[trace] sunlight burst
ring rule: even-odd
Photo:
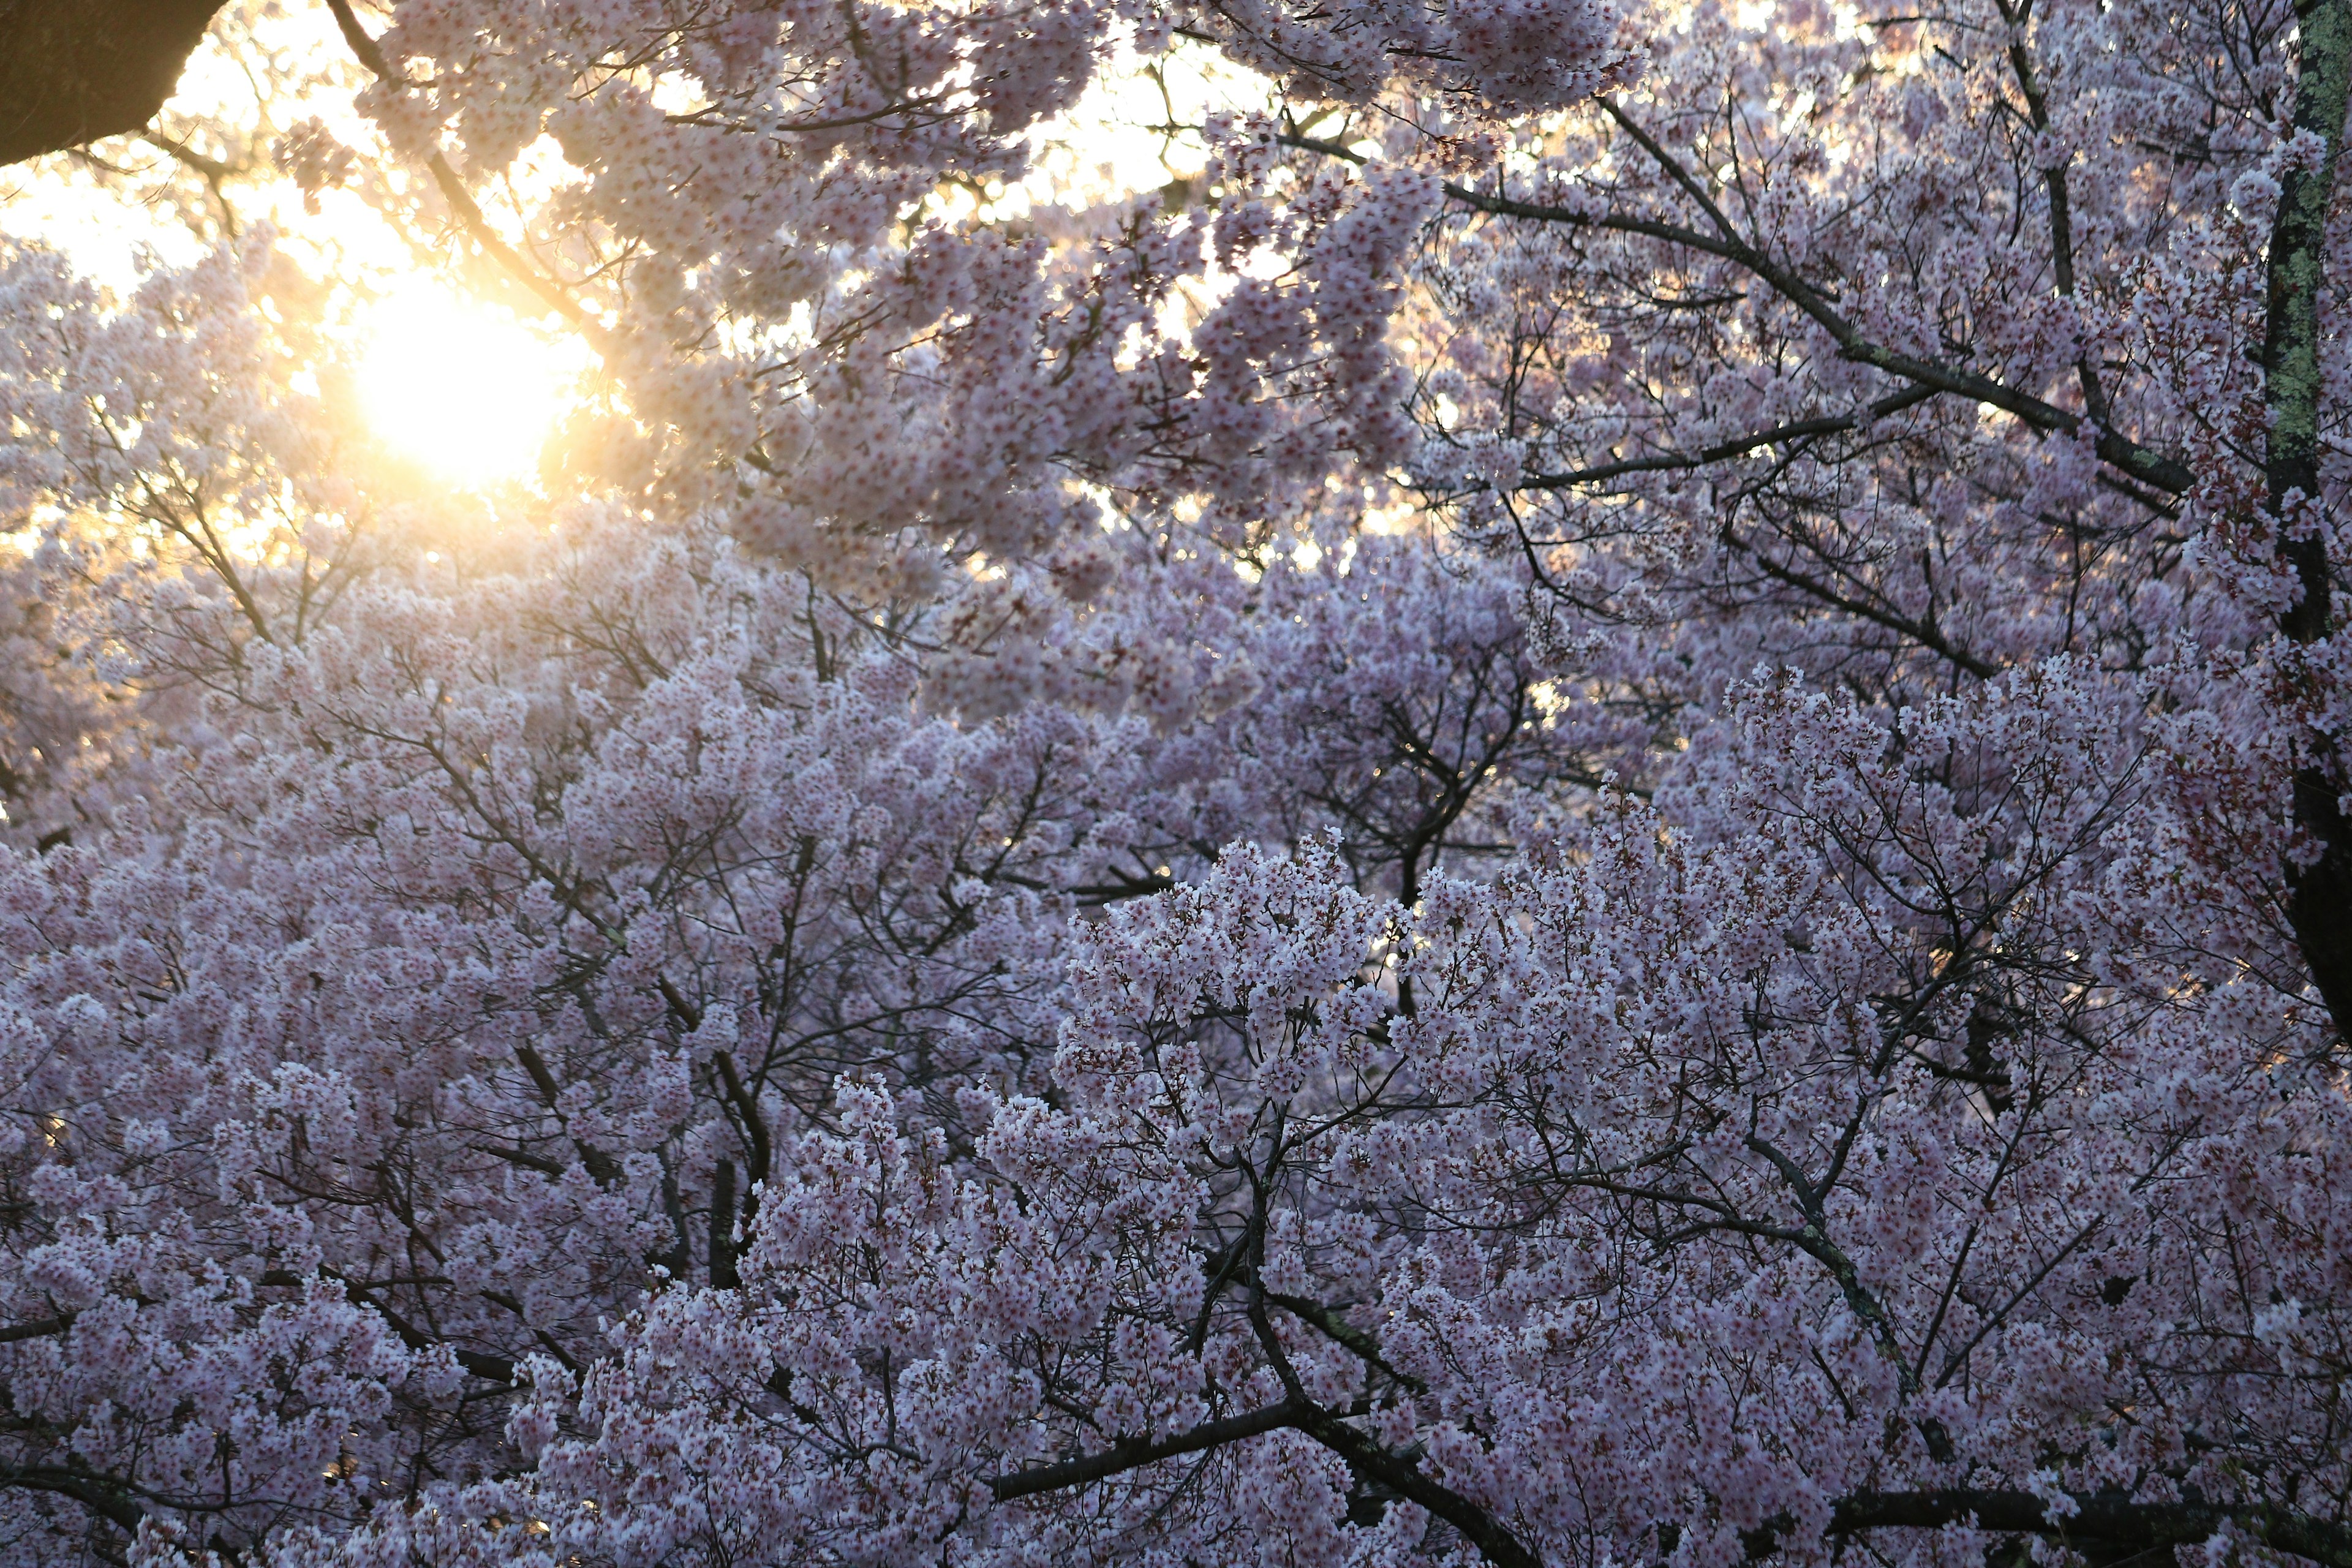
[[[453,483],[481,484],[523,477],[534,469],[551,430],[572,401],[586,354],[579,345],[552,342],[508,315],[436,289],[416,288],[394,295],[374,310],[359,374],[366,414],[375,433],[400,452]]]

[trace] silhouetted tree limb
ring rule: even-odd
[[[2300,64],[2294,110],[2294,128],[2315,138],[2324,152],[2315,166],[2298,163],[2283,171],[2281,196],[2269,247],[2266,334],[2262,352],[2272,424],[2265,451],[2268,508],[2282,528],[2282,554],[2294,574],[2302,596],[2281,618],[2281,629],[2299,647],[2324,642],[2333,634],[2333,580],[2325,531],[2294,510],[2321,495],[2317,459],[2321,390],[2319,305],[2327,258],[2326,230],[2352,85],[2352,0],[2299,0]],[[2352,827],[2339,805],[2340,763],[2332,742],[2315,734],[2310,753],[2293,779],[2294,819],[2315,843],[2316,858],[2291,871],[2288,910],[2308,967],[2340,1033],[2352,1039]]]
[[[186,60],[223,0],[0,0],[0,164],[144,128],[174,89]]]

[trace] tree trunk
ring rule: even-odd
[[[184,63],[223,0],[0,0],[0,164],[144,127],[172,93]]]

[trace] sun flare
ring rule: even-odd
[[[554,425],[572,402],[585,353],[577,345],[551,341],[510,316],[442,291],[419,287],[396,293],[374,310],[361,363],[360,382],[365,414],[375,433],[396,450],[452,483],[478,485],[522,477],[534,469]]]

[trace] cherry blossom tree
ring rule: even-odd
[[[1457,1564],[2263,1563],[2352,1563],[2352,841],[2347,807],[2346,200],[2335,180],[2352,78],[2352,0],[1966,0],[1957,10],[1476,0],[1450,4],[321,0],[332,58],[269,43],[270,7],[231,7],[208,47],[249,65],[258,118],[161,129],[159,163],[98,150],[35,176],[132,193],[192,225],[197,253],[109,290],[34,242],[0,249],[0,1551],[25,1564]],[[364,417],[348,323],[371,289],[265,206],[358,201],[435,266],[580,342],[597,368],[538,476],[468,490],[427,480]],[[1057,184],[1044,150],[1119,79],[1150,82],[1199,166],[1144,194]],[[1181,125],[1171,75],[1211,59],[1247,91]]]

